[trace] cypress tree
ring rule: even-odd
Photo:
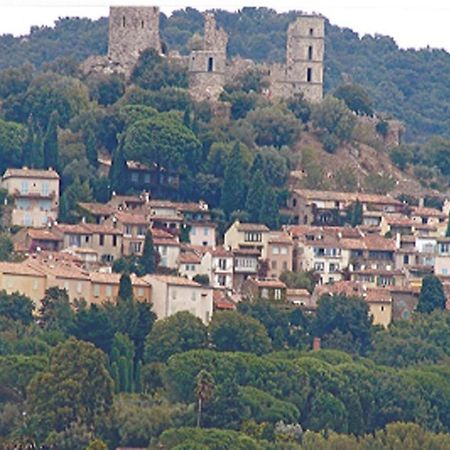
[[[143,252],[141,259],[141,264],[143,267],[145,274],[155,273],[156,267],[156,251],[154,247],[153,239],[151,231],[147,230],[144,243]]]
[[[229,156],[225,170],[221,201],[221,207],[227,216],[228,218],[233,211],[241,209],[245,199],[245,183],[244,179],[245,175],[241,151],[239,143],[236,143],[233,148]]]
[[[254,174],[251,180],[248,191],[247,196],[245,207],[246,210],[249,215],[250,222],[260,222],[261,218],[261,209],[265,200],[267,187],[262,171],[258,169]]]
[[[118,366],[116,362],[113,362],[111,366],[111,375],[113,379],[114,383],[114,387],[115,393],[119,393],[120,391],[120,379]]]
[[[443,286],[440,280],[436,276],[432,275],[428,275],[423,278],[417,308],[417,310],[422,313],[430,313],[436,309],[444,310],[446,306],[446,297],[444,293]]]
[[[37,127],[33,141],[31,161],[30,167],[37,169],[41,169],[44,168],[44,158],[43,139],[42,132],[40,128],[41,127]]]
[[[120,388],[120,392],[130,392],[129,367],[130,362],[125,356],[121,356],[119,359],[118,366],[119,372]]]
[[[253,162],[251,167],[251,171],[250,171],[252,175],[256,173],[258,170],[264,173],[264,166],[265,168],[264,160],[261,154],[259,153],[258,153],[255,158]]]
[[[98,166],[98,156],[96,143],[96,139],[94,131],[91,126],[88,126],[84,134],[84,142],[87,160],[92,167],[97,168]]]
[[[43,148],[44,168],[52,168],[58,171],[59,161],[58,136],[58,123],[59,121],[58,114],[55,110],[50,116],[45,136],[43,142]]]
[[[446,232],[446,237],[450,237],[450,211],[449,213],[448,222]]]
[[[363,208],[361,202],[357,199],[354,205],[353,205],[351,217],[351,225],[352,227],[356,227],[358,225],[362,224],[363,218]]]
[[[277,229],[279,226],[279,211],[278,202],[274,190],[271,185],[267,185],[265,192],[265,196],[262,203],[260,210],[260,222],[263,223],[272,229]]]
[[[28,167],[32,167],[33,152],[34,138],[34,128],[33,124],[32,115],[30,115],[27,122],[27,136],[24,145],[22,153],[22,165]]]
[[[141,360],[139,360],[136,366],[135,375],[135,387],[134,391],[137,393],[142,393],[143,388],[142,383],[142,364]]]
[[[122,274],[120,279],[119,290],[118,294],[119,298],[124,300],[131,299],[133,296],[132,284],[130,276],[127,274]]]
[[[119,145],[115,150],[113,154],[111,168],[110,167],[109,177],[111,181],[111,185],[112,191],[114,191],[118,194],[126,194],[128,187],[128,174],[127,163],[122,150]]]

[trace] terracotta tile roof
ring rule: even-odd
[[[434,208],[426,207],[414,207],[411,213],[411,215],[415,215],[420,216],[434,217],[447,218],[446,214],[442,211]]]
[[[268,243],[273,243],[291,245],[293,244],[292,239],[287,233],[276,231],[271,231],[269,234],[268,239]]]
[[[72,224],[58,223],[58,224],[54,226],[54,229],[59,232],[66,234],[92,234],[90,230],[84,226],[86,225],[81,223],[77,224]]]
[[[314,200],[325,201],[355,202],[357,199],[363,203],[371,203],[389,205],[401,205],[401,202],[389,196],[371,194],[348,192],[319,191],[303,189],[295,189],[293,192],[307,200],[314,201]]]
[[[359,238],[362,236],[359,226],[358,228],[344,227],[311,226],[307,225],[290,225],[283,228],[293,237],[298,238],[305,235],[325,235],[346,238]]]
[[[116,273],[94,272],[89,273],[90,279],[93,283],[102,284],[114,284],[119,285],[120,283],[121,274]],[[131,274],[130,277],[133,286],[147,287],[150,285],[144,279],[136,276],[135,274]]]
[[[57,278],[75,279],[85,281],[89,281],[89,273],[83,270],[77,266],[66,262],[54,261],[49,261],[45,262],[41,260],[32,260],[28,259],[27,264],[35,270],[43,274],[53,276]]]
[[[62,241],[61,237],[57,235],[47,228],[29,228],[28,230],[27,228],[27,233],[30,238],[34,240],[39,240],[44,241],[42,240],[53,241]]]
[[[351,277],[353,274],[360,275],[366,275],[364,274],[371,275],[392,276],[404,276],[404,274],[402,270],[398,270],[378,269],[374,269],[369,268],[365,269],[357,270],[350,272]]]
[[[150,284],[156,280],[165,283],[172,285],[192,287],[207,289],[211,289],[196,282],[183,277],[172,276],[168,275],[144,275],[143,280]]]
[[[125,224],[138,225],[149,225],[149,222],[144,214],[135,213],[131,212],[119,211],[114,214],[114,215],[118,221]]]
[[[251,279],[248,281],[250,281],[258,287],[265,288],[276,288],[285,289],[286,287],[285,283],[277,279]]]
[[[367,235],[360,239],[342,239],[340,242],[340,247],[344,249],[353,250],[385,251],[396,251],[396,244],[395,240],[389,239],[382,236],[376,235]]]
[[[383,217],[386,223],[390,225],[399,226],[411,227],[416,226],[416,224],[413,220],[406,216],[400,215],[391,215],[387,214],[383,216]]]
[[[226,249],[222,246],[219,246],[215,248],[208,251],[215,257],[233,257],[233,252]]]
[[[368,288],[366,294],[363,298],[369,303],[392,303],[392,296],[391,292],[387,289],[383,288]]]
[[[44,277],[45,275],[35,269],[25,262],[18,263],[4,262],[0,262],[0,273],[7,274],[21,275],[32,276]]]
[[[107,216],[111,215],[115,210],[115,209],[112,205],[92,202],[92,203],[79,202],[78,205],[83,209],[94,215],[98,215]]]
[[[179,255],[179,263],[182,264],[200,264],[201,260],[200,256],[193,252],[184,252]]]
[[[172,234],[165,230],[158,228],[155,227],[151,229],[152,237],[155,238],[163,238],[170,239],[174,237]]]
[[[55,179],[59,180],[60,177],[56,171],[52,169],[45,170],[24,168],[18,169],[12,168],[8,168],[3,175],[3,179],[14,177],[27,178],[50,179]]]
[[[108,224],[95,224],[87,223],[82,225],[92,233],[95,234],[99,234],[118,235],[122,235],[123,233],[119,230]]]
[[[304,289],[300,289],[288,288],[287,291],[287,297],[311,297],[311,295],[308,290]]]
[[[262,224],[250,223],[238,223],[237,226],[238,231],[243,232],[247,232],[245,231],[252,232],[252,231],[259,232],[267,232],[270,230],[269,229],[266,225]]]
[[[361,296],[363,290],[363,286],[359,283],[352,281],[339,281],[332,284],[320,285],[316,286],[313,293],[314,297],[319,298],[323,295],[329,294],[338,295],[344,295],[348,297],[355,296]]]
[[[198,212],[205,213],[209,213],[208,206],[209,205],[199,203],[189,202],[180,202],[176,203],[176,205],[179,210],[183,212],[189,212],[194,213]]]
[[[234,310],[236,309],[236,305],[231,299],[227,297],[226,293],[222,290],[218,290],[216,288],[213,292],[213,300],[214,308],[218,310]]]

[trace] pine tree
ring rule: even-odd
[[[246,210],[249,215],[250,222],[260,222],[261,216],[261,209],[265,200],[267,187],[262,171],[258,169],[254,174],[251,180],[248,191],[247,196],[245,207]]]
[[[354,205],[353,206],[351,216],[351,225],[352,227],[356,227],[357,225],[361,225],[363,221],[363,208],[361,202],[357,199]]]
[[[250,172],[251,172],[252,175],[256,173],[259,169],[263,174],[265,165],[264,160],[261,154],[259,153],[258,153],[253,161]]]
[[[58,114],[55,110],[50,116],[48,124],[47,129],[43,142],[43,146],[44,168],[52,168],[58,171],[59,161],[58,136],[58,125],[59,119]]]
[[[86,154],[87,159],[90,165],[94,168],[98,168],[98,156],[96,142],[96,138],[95,133],[91,126],[88,126],[84,134],[84,142]]]
[[[245,174],[241,151],[239,143],[236,143],[229,156],[225,170],[221,202],[221,207],[227,216],[228,218],[234,210],[242,209],[245,198]]]
[[[118,146],[113,153],[112,162],[110,170],[109,177],[111,181],[111,189],[118,194],[125,194],[128,189],[128,176],[127,163],[122,150],[120,146]]]
[[[154,247],[153,238],[151,231],[147,230],[144,243],[143,252],[141,259],[141,264],[146,274],[154,273],[156,269],[156,251]]]
[[[274,191],[273,186],[267,185],[264,198],[260,210],[260,217],[259,222],[263,223],[273,230],[279,228],[279,208],[277,198]]]
[[[130,276],[127,274],[122,274],[120,279],[119,290],[118,294],[119,298],[124,300],[131,299],[133,296],[132,284]]]

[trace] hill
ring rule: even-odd
[[[406,50],[400,49],[392,38],[385,36],[361,36],[349,29],[327,23],[325,88],[329,93],[344,80],[360,84],[370,93],[376,110],[390,114],[406,123],[407,127],[406,139],[410,141],[424,141],[432,135],[450,136],[450,120],[448,113],[450,106],[450,54],[440,49]],[[79,62],[91,54],[105,54],[107,47],[107,19],[103,18],[96,21],[77,18],[66,18],[58,21],[54,28],[34,27],[28,36],[18,38],[8,35],[0,37],[0,68],[22,65],[28,61],[39,67],[60,57],[69,57]],[[244,8],[235,13],[219,10],[215,11],[219,25],[223,26],[230,37],[228,50],[231,57],[238,55],[260,61],[279,61],[283,60],[287,26],[296,16],[296,12],[278,14],[273,10],[265,8]],[[192,35],[202,32],[203,20],[201,13],[195,9],[177,10],[169,17],[161,14],[161,35],[168,48],[187,53]]]

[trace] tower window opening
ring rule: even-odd
[[[208,60],[208,72],[212,72],[214,68],[213,65],[214,67],[214,62],[212,57],[209,57]]]
[[[126,25],[126,19],[124,15],[122,18],[122,26],[125,27]]]
[[[144,21],[141,21],[141,28],[144,28]]]
[[[308,60],[312,60],[313,58],[313,48],[314,47],[310,46],[308,48]]]
[[[307,82],[312,82],[312,68],[307,68],[307,71],[306,76]]]
[[[311,28],[309,30],[309,35],[312,36],[314,35],[314,30],[315,29]]]

